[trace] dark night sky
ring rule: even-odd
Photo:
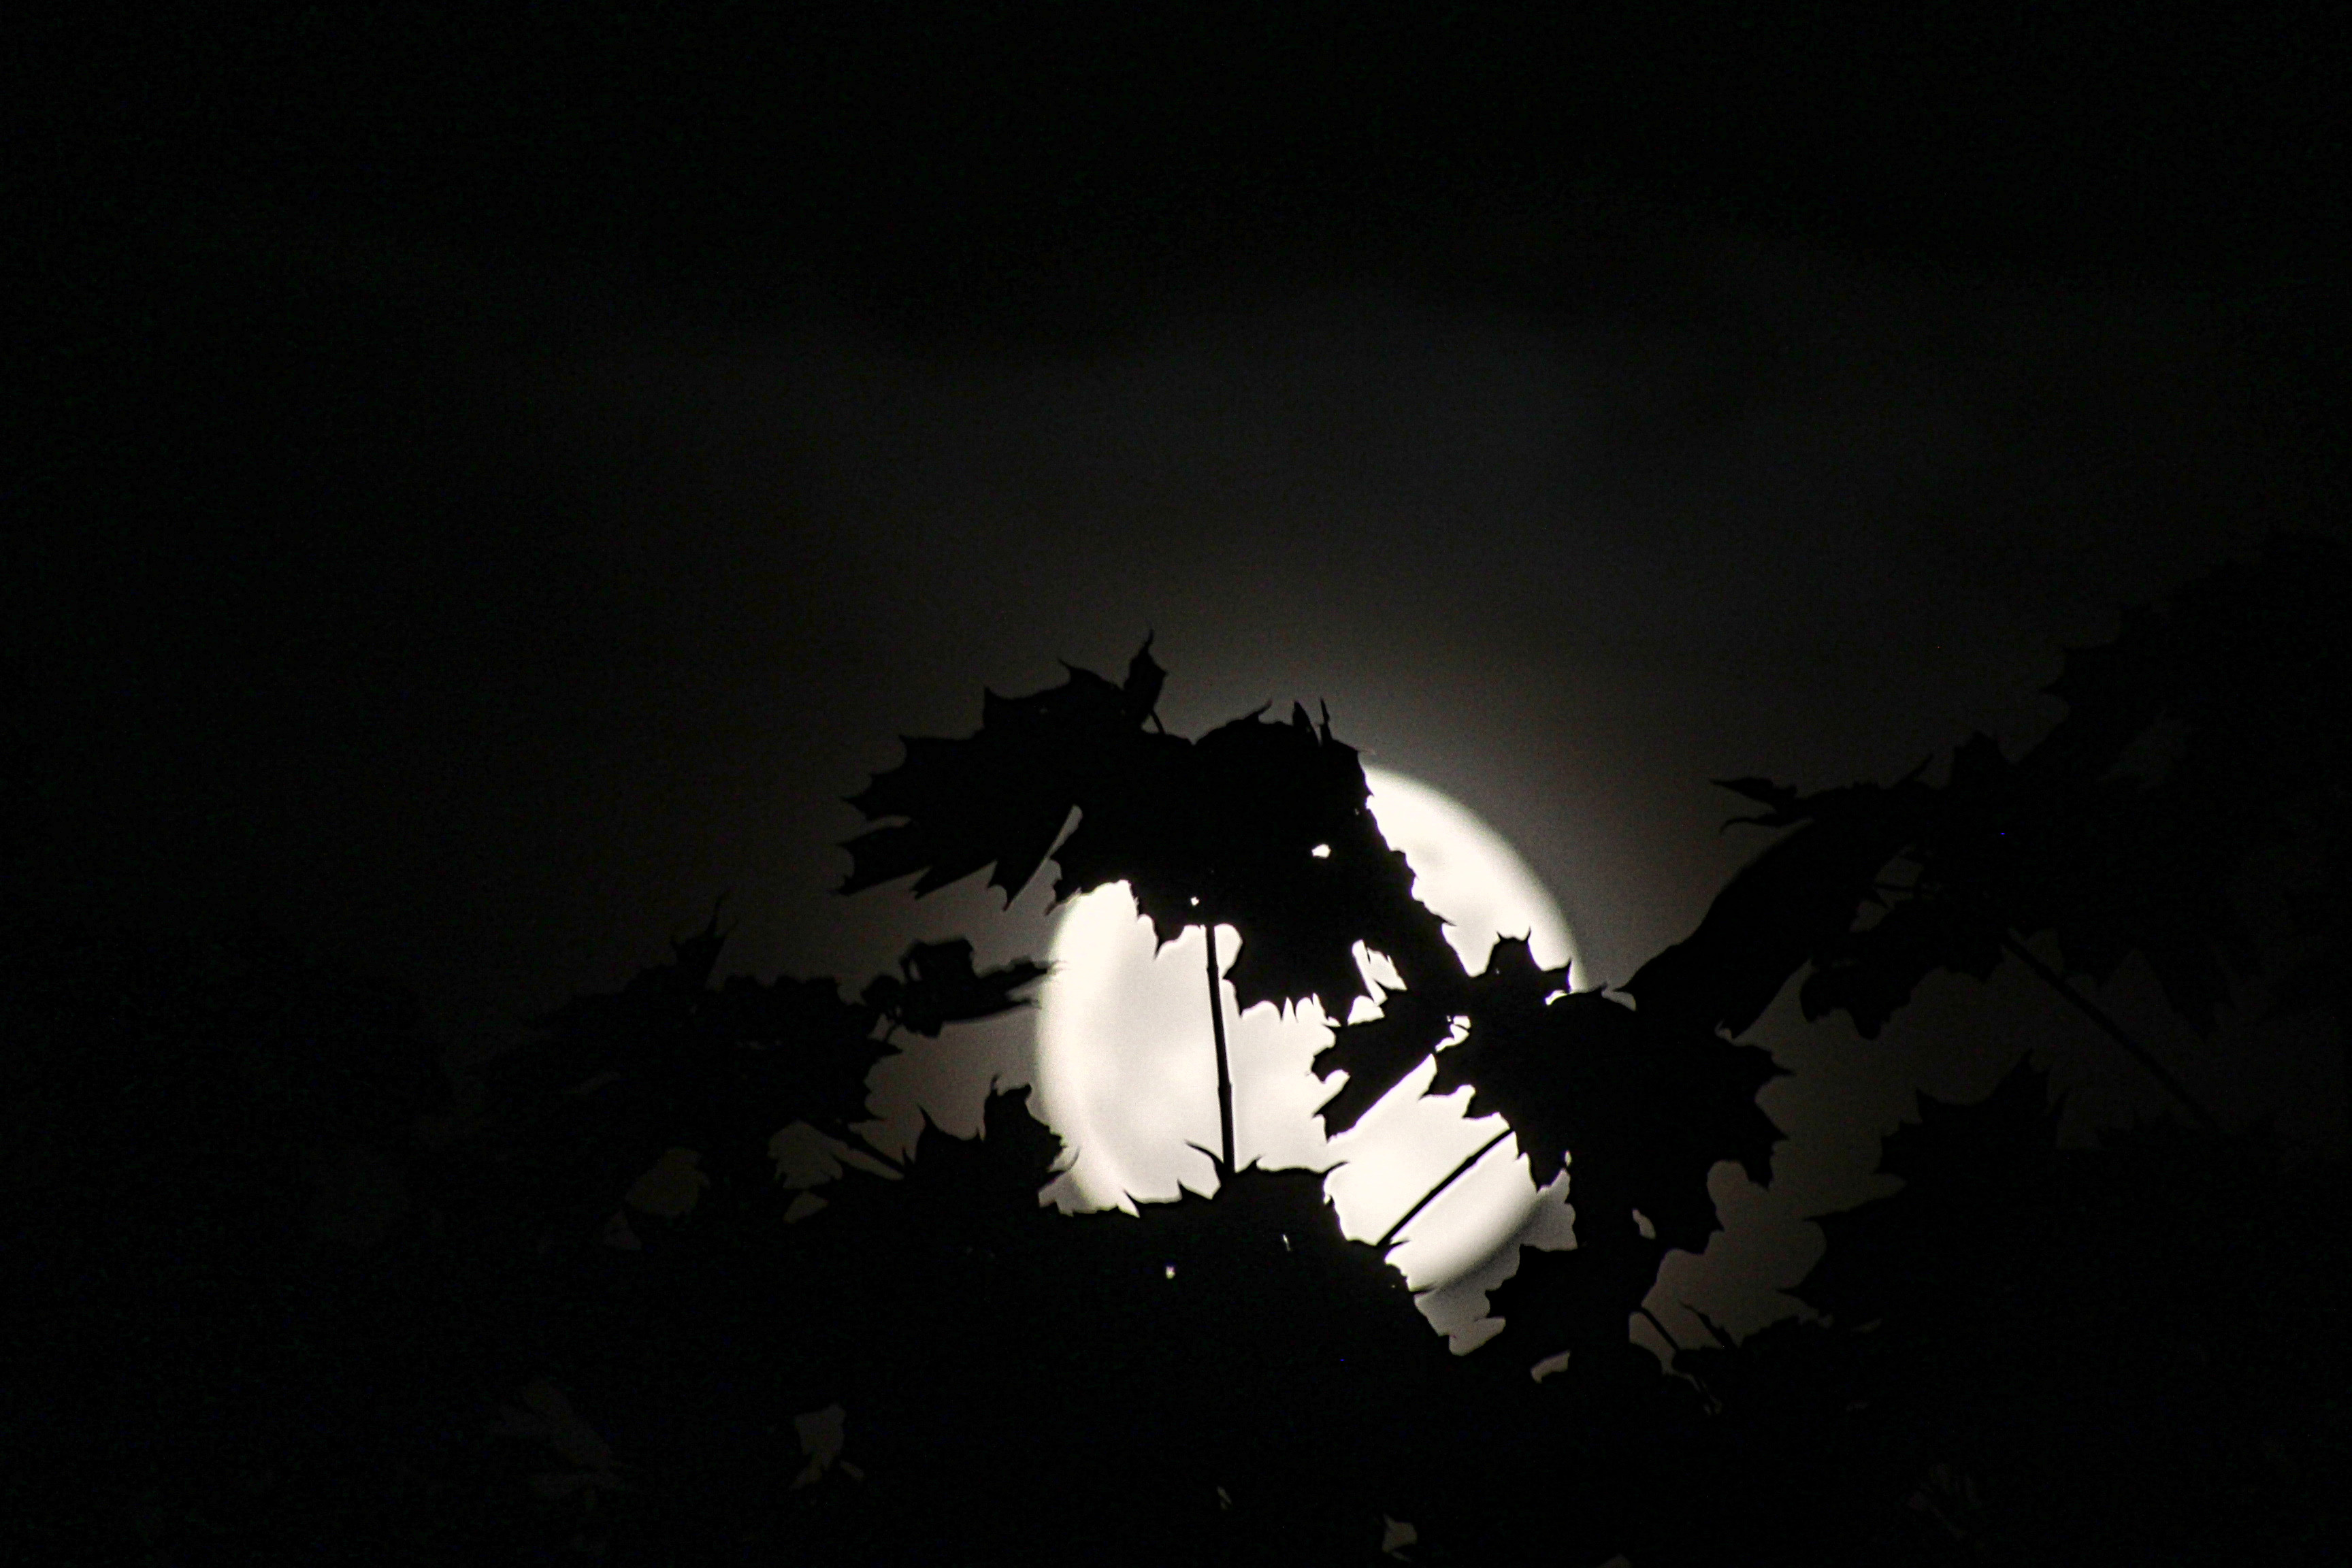
[[[41,810],[32,884],[64,908],[226,935],[255,911],[322,953],[408,979],[459,1036],[623,975],[731,889],[739,964],[863,974],[920,931],[966,930],[997,953],[1037,941],[1036,910],[998,921],[980,897],[832,899],[852,789],[896,758],[895,734],[968,729],[980,692],[1048,683],[1057,658],[1108,668],[1153,629],[1182,729],[1290,697],[1328,699],[1342,736],[1458,795],[1511,836],[1552,886],[1608,980],[1685,932],[1745,853],[1709,777],[1761,772],[1811,785],[1895,775],[1976,727],[2022,742],[2048,722],[2058,650],[2279,523],[2340,531],[2345,170],[2329,104],[2346,58],[2340,17],[2233,7],[2179,28],[2134,11],[1672,8],[1518,32],[1465,9],[858,5],[709,25],[583,5],[511,29],[399,6],[48,27],[21,57],[11,203],[26,224],[16,381],[34,388],[2,614],[26,695]],[[2020,1039],[2048,1046],[2095,1106],[2153,1105],[2088,1039],[2029,1021],[1968,1027],[1959,986],[1876,1054],[1774,1023],[1789,1065],[1848,1075],[1793,1114],[1863,1164],[1910,1080],[1979,1087]],[[2209,1090],[2229,1110],[2341,1123],[2341,1087],[2289,1050]]]

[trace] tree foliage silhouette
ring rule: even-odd
[[[1126,879],[1167,938],[1192,922],[1234,924],[1253,1000],[1352,1002],[1354,942],[1396,956],[1403,983],[1318,1058],[1334,1131],[1434,1052],[1435,1084],[1507,1119],[1538,1177],[1569,1172],[1578,1245],[1532,1250],[1491,1297],[1503,1331],[1462,1358],[1430,1331],[1382,1248],[1346,1239],[1316,1173],[1224,1168],[1216,1195],[1071,1216],[1038,1201],[1064,1151],[1016,1089],[992,1092],[974,1138],[926,1124],[903,1159],[861,1142],[869,1074],[905,1035],[937,1037],[1022,1005],[1041,966],[978,967],[966,942],[919,943],[870,983],[725,974],[718,914],[622,986],[550,1011],[534,1043],[469,1073],[440,1058],[413,1004],[265,948],[231,959],[54,931],[12,902],[0,953],[0,1035],[11,1048],[7,1195],[42,1351],[77,1383],[77,1405],[36,1403],[10,1514],[43,1557],[87,1554],[94,1500],[111,1557],[744,1563],[1098,1560],[1249,1563],[1537,1561],[1706,1565],[2343,1561],[2352,1519],[2326,1476],[2352,1469],[2342,1157],[2290,1164],[2261,1126],[2225,1134],[2161,1123],[2063,1143],[2045,1074],[2022,1062],[1977,1105],[1925,1100],[1881,1151],[1900,1191],[1822,1220],[1827,1250],[1795,1292],[1817,1314],[1736,1339],[1706,1318],[1664,1365],[1627,1340],[1669,1250],[1706,1245],[1717,1164],[1768,1179],[1776,1131],[1754,1100],[1776,1069],[1742,1035],[1793,980],[1803,1012],[1875,1036],[1929,973],[2030,962],[2075,1001],[2136,955],[2192,1024],[2258,984],[2276,1008],[2341,1006],[2346,559],[2332,545],[2279,539],[2066,658],[2063,721],[2013,759],[1980,736],[1898,782],[1818,791],[1737,780],[1775,839],[1729,881],[1695,930],[1612,993],[1580,992],[1508,940],[1467,974],[1364,811],[1360,767],[1323,723],[1249,716],[1189,742],[1150,727],[1163,675],[1144,651],[1120,685],[1082,672],[1034,698],[989,700],[978,735],[921,742],[869,789],[850,885],[992,875],[1012,895],[1056,858],[1062,896]],[[806,1123],[831,1163],[787,1181],[775,1135]],[[2252,920],[2243,868],[2266,854],[2289,865]]]
[[[2345,858],[2346,783],[2352,774],[2352,632],[2333,605],[2348,574],[2343,547],[2322,539],[2274,534],[2253,563],[2230,563],[2158,605],[2129,611],[2114,642],[2072,651],[2052,691],[2069,710],[2048,734],[2013,761],[1981,733],[1954,749],[1940,785],[1913,774],[1887,789],[1867,784],[1809,793],[1755,778],[1727,785],[1767,809],[1747,821],[1792,831],[1734,879],[1695,936],[1668,956],[1737,953],[1754,972],[1725,993],[1726,1025],[1737,1031],[1801,968],[1811,966],[1800,994],[1807,1018],[1844,1011],[1868,1038],[1938,969],[1982,978],[2012,955],[2083,1007],[2065,974],[2104,983],[2135,954],[2148,965],[2175,1010],[2203,1031],[2212,1029],[2233,973],[2251,973],[2258,959],[2228,884],[2258,849],[2290,845],[2319,868],[2296,901],[2302,953],[2280,977],[2281,1000],[2292,1005],[2331,1001]],[[2153,1054],[2092,1010],[2200,1122],[2212,1120]],[[2060,960],[2044,964],[2027,944],[2042,934],[2053,940]]]
[[[1217,1039],[1223,1171],[1235,1165],[1214,929],[1231,924],[1242,941],[1227,970],[1239,1007],[1316,1000],[1328,1017],[1342,1018],[1367,989],[1354,953],[1358,943],[1391,960],[1405,976],[1460,973],[1439,920],[1412,896],[1412,870],[1379,834],[1358,753],[1295,704],[1288,723],[1265,721],[1263,708],[1189,741],[1157,729],[1155,707],[1166,678],[1146,640],[1120,685],[1075,667],[1063,685],[1020,699],[984,694],[982,730],[963,740],[905,737],[906,758],[851,800],[870,819],[898,818],[848,841],[854,867],[841,887],[847,893],[916,873],[919,896],[993,866],[989,883],[1015,898],[1052,853],[1060,868],[1053,889],[1056,900],[1124,882],[1162,945],[1194,925],[1209,936],[1211,1011]],[[1079,824],[1059,838],[1074,810]]]

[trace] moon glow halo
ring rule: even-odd
[[[1181,1185],[1213,1191],[1215,1175],[1192,1143],[1214,1148],[1219,1136],[1202,933],[1192,929],[1155,952],[1153,933],[1122,885],[1076,898],[1056,918],[1037,1029],[1036,1085],[1045,1117],[1076,1153],[1065,1180],[1086,1208],[1174,1199]],[[1270,1004],[1238,1012],[1229,983],[1224,990],[1240,1163],[1331,1169],[1325,1185],[1349,1237],[1374,1240],[1468,1154],[1504,1130],[1500,1118],[1466,1119],[1467,1089],[1443,1099],[1423,1098],[1434,1067],[1424,1062],[1344,1134],[1327,1141],[1313,1112],[1340,1082],[1317,1079],[1308,1064],[1330,1039],[1321,1010],[1310,1001],[1285,1015]],[[1505,840],[1450,796],[1402,774],[1367,768],[1371,810],[1390,845],[1404,851],[1415,873],[1415,896],[1449,922],[1445,935],[1473,973],[1482,969],[1496,935],[1528,936],[1538,961],[1553,967],[1574,960],[1573,941],[1550,896]],[[1442,1285],[1487,1258],[1524,1224],[1538,1198],[1514,1142],[1507,1138],[1406,1226],[1393,1258],[1416,1288]],[[1376,986],[1399,984],[1392,968],[1359,949],[1359,962]],[[1230,963],[1236,933],[1221,927],[1218,953]],[[1356,1017],[1376,1014],[1375,1001],[1358,1001]]]

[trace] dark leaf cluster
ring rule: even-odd
[[[544,1039],[495,1065],[499,1088],[546,1106],[546,1134],[574,1142],[574,1161],[594,1155],[602,1176],[579,1189],[579,1202],[608,1204],[668,1149],[690,1151],[702,1173],[765,1181],[768,1140],[796,1120],[843,1139],[867,1115],[868,1079],[878,1063],[898,1051],[897,1032],[936,1037],[946,1025],[988,1017],[1026,1005],[1022,994],[1044,976],[1045,967],[1026,958],[987,971],[976,971],[971,942],[961,939],[910,946],[897,974],[878,975],[853,1000],[830,978],[713,976],[724,939],[714,913],[703,931],[673,945],[669,962],[643,968],[615,993],[575,997],[541,1018]]]
[[[1017,1090],[991,1094],[975,1138],[927,1124],[905,1158],[854,1157],[868,1075],[901,1034],[928,1037],[1021,1005],[1039,965],[980,969],[967,942],[922,943],[853,996],[834,979],[719,977],[717,918],[623,986],[555,1009],[540,1041],[469,1076],[400,992],[272,952],[175,951],[55,931],[0,901],[7,1215],[23,1246],[21,1349],[41,1360],[10,1456],[6,1516],[27,1561],[1081,1562],[1763,1564],[2343,1563],[2352,1525],[2334,1476],[2352,1468],[2342,1158],[2289,1163],[2266,1135],[2153,1125],[2064,1142],[2045,1074],[2022,1062],[1977,1104],[1927,1100],[1881,1146],[1895,1194],[1821,1219],[1827,1250],[1795,1292],[1814,1315],[1736,1339],[1701,1313],[1658,1307],[1668,1366],[1627,1343],[1668,1247],[1702,1247],[1717,1222],[1705,1181],[1720,1162],[1769,1175],[1769,1056],[1737,1040],[1799,972],[1807,1013],[1846,1012],[1870,1035],[1937,968],[1977,973],[2054,943],[2059,984],[2142,959],[2192,1022],[2213,1016],[2245,867],[2268,853],[2294,863],[2273,1003],[2342,1005],[2345,559],[2333,546],[2282,539],[2067,658],[2064,721],[2017,757],[1973,739],[1941,775],[1809,794],[1754,778],[1733,784],[1781,836],[1729,882],[1696,931],[1612,994],[1581,992],[1510,940],[1466,974],[1368,817],[1356,755],[1301,711],[1181,740],[1150,728],[1158,666],[990,704],[979,736],[918,743],[860,799],[885,825],[853,846],[858,887],[911,874],[929,887],[989,867],[1011,894],[1055,855],[1067,893],[1125,879],[1164,930],[1230,921],[1253,946],[1251,997],[1349,1003],[1337,959],[1359,942],[1395,958],[1406,982],[1317,1063],[1349,1078],[1324,1110],[1336,1131],[1434,1052],[1437,1086],[1508,1121],[1538,1178],[1570,1173],[1578,1245],[1529,1250],[1491,1300],[1503,1331],[1468,1357],[1449,1356],[1380,1249],[1344,1237],[1317,1172],[1226,1170],[1216,1195],[1073,1216],[1040,1201],[1064,1152]],[[774,1133],[794,1121],[824,1130],[845,1166],[811,1190],[771,1167]]]
[[[2069,710],[2048,734],[2013,758],[1983,734],[1954,749],[1938,784],[1919,769],[1893,785],[1857,784],[1809,793],[1756,777],[1725,784],[1764,809],[1738,821],[1787,831],[1728,883],[1692,936],[1654,959],[1624,987],[1648,1009],[1659,1003],[1737,1035],[1801,972],[1800,1002],[1808,1019],[1844,1012],[1865,1037],[1875,1037],[1928,975],[1942,971],[1985,978],[2009,955],[2040,965],[2027,946],[2045,939],[2059,955],[2052,973],[2104,984],[2131,957],[2145,962],[2180,1016],[2210,1030],[2238,977],[2271,970],[2278,1006],[2341,1005],[2341,911],[2347,907],[2346,780],[2352,777],[2352,636],[2336,609],[2352,594],[2352,556],[2327,540],[2277,534],[2254,562],[2229,563],[2158,605],[2129,611],[2113,642],[2071,652],[2053,691]],[[2297,940],[2263,954],[2242,914],[2244,878],[2265,859],[2286,864]]]
[[[1191,926],[1233,926],[1242,942],[1226,972],[1241,1006],[1315,1000],[1338,1018],[1365,992],[1356,945],[1389,956],[1408,977],[1459,970],[1437,918],[1413,900],[1411,868],[1382,838],[1370,814],[1360,755],[1296,705],[1286,723],[1253,712],[1190,741],[1158,729],[1153,711],[1166,676],[1145,645],[1120,684],[1074,667],[1063,685],[1021,698],[985,694],[981,730],[964,739],[906,738],[904,762],[876,777],[851,803],[878,825],[848,842],[854,866],[842,889],[851,892],[914,874],[919,895],[993,866],[989,883],[1015,897],[1051,854],[1060,867],[1053,892],[1061,900],[1115,883],[1126,884],[1163,943]]]

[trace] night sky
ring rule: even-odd
[[[1188,733],[1269,700],[1327,700],[1341,737],[1457,796],[1509,836],[1555,890],[1600,978],[1616,982],[1688,929],[1753,847],[1709,778],[1762,773],[1811,787],[1895,775],[1979,728],[2018,747],[2049,725],[2060,650],[2284,524],[2341,535],[2346,170],[2331,112],[2346,38],[2335,15],[2221,6],[2179,28],[2128,9],[1674,8],[1531,28],[1452,8],[863,5],[690,25],[655,8],[564,7],[511,29],[401,5],[47,27],[22,55],[14,104],[17,431],[2,623],[33,759],[27,888],[54,910],[228,942],[257,918],[322,956],[406,981],[448,1038],[488,1047],[576,988],[614,984],[730,895],[733,966],[864,977],[916,935],[962,931],[999,957],[1043,945],[1038,892],[1003,919],[982,890],[835,899],[854,793],[908,734],[968,731],[981,697],[1122,664],[1148,630],[1172,675],[1162,713]],[[1920,1084],[1981,1090],[2022,1043],[2049,1050],[2086,1115],[2155,1109],[2131,1068],[2008,977],[1937,989],[1877,1047],[1776,1012],[1760,1035],[1798,1074],[1766,1098],[1816,1162],[1776,1200],[1789,1215],[1828,1206]],[[2125,978],[2113,1004],[2178,1047],[2182,1071],[2231,1119],[2274,1110],[2294,1137],[2341,1138],[2344,1092],[2324,1054],[2264,1047],[2224,1074]],[[1023,1074],[1019,1032],[998,1030],[956,1071],[919,1053],[885,1092],[969,1127],[987,1073]]]

